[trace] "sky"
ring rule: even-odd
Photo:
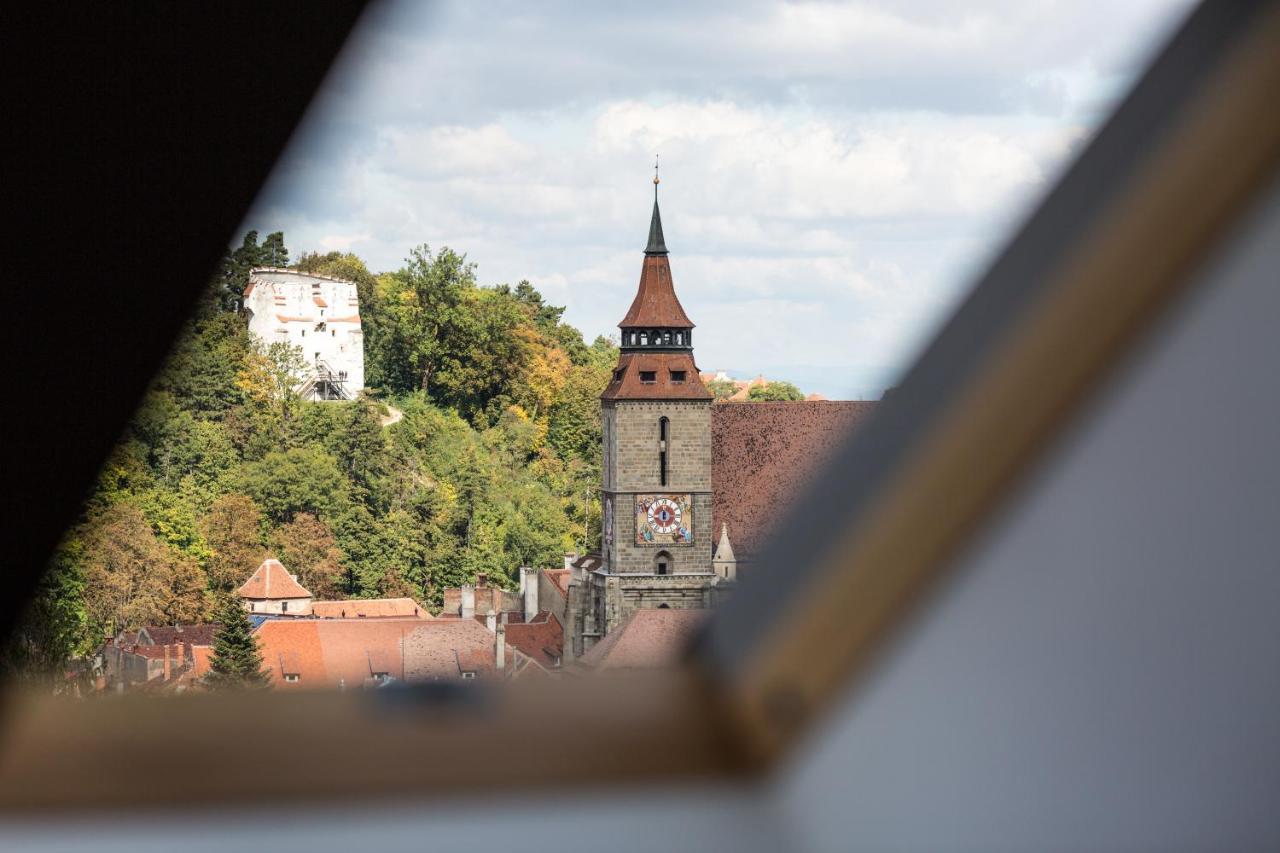
[[[615,334],[638,283],[652,205],[654,157],[660,155],[663,224],[677,293],[697,327],[695,356],[700,369],[787,379],[835,399],[877,399],[906,367],[1003,243],[1123,96],[1154,51],[1189,10],[1188,0],[850,3],[655,3],[384,3],[370,8],[335,65],[244,225],[264,233],[283,229],[291,252],[342,250],[359,254],[375,272],[398,269],[413,246],[450,247],[474,261],[481,284],[532,282],[588,338]]]

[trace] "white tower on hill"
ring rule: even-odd
[[[296,389],[303,398],[316,400],[352,400],[364,386],[363,339],[356,284],[342,280],[288,269],[257,268],[252,270],[243,298],[249,330],[266,344],[282,342],[301,348],[307,367]]]

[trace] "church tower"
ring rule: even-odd
[[[655,195],[647,245],[637,294],[620,324],[622,353],[601,398],[603,435],[602,512],[602,552],[599,567],[573,578],[570,600],[574,653],[581,654],[638,608],[709,608],[716,576],[712,567],[711,394],[701,381],[692,353],[694,325],[685,312],[674,290],[657,197],[658,178],[655,170]]]

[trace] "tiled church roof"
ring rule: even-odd
[[[675,293],[667,255],[646,255],[643,262],[642,273],[637,293],[629,310],[618,326],[623,329],[660,327],[692,329],[694,325],[685,312]]]
[[[697,628],[706,616],[706,610],[660,608],[636,610],[626,620],[597,643],[580,658],[581,665],[597,670],[646,669],[675,665],[690,643]]]
[[[725,524],[738,560],[752,560],[770,530],[795,496],[817,472],[848,433],[868,417],[877,405],[873,402],[794,402],[721,403],[712,406],[713,530],[718,535]]]

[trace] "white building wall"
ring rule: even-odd
[[[364,386],[364,363],[363,336],[356,285],[342,280],[291,270],[264,268],[252,271],[244,299],[244,308],[249,318],[249,331],[266,344],[285,342],[301,349],[305,361],[310,366],[320,359],[334,371],[346,371],[344,387],[352,399]],[[307,377],[299,377],[300,388]]]
[[[244,600],[245,607],[249,612],[259,614],[270,614],[296,616],[310,614],[313,598],[296,598],[294,599],[270,599]]]

